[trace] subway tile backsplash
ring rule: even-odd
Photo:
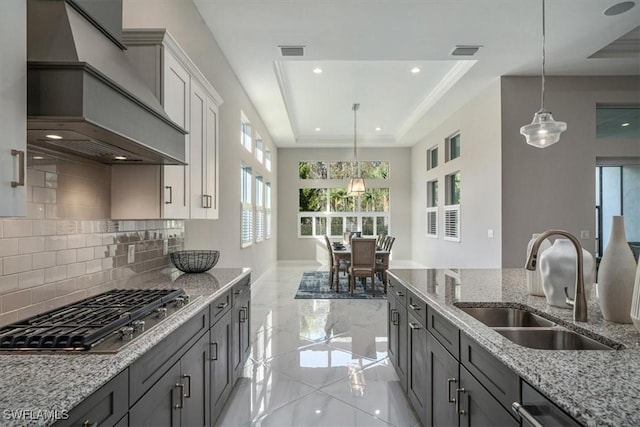
[[[170,252],[182,248],[184,239],[184,222],[180,220],[108,220],[110,209],[110,167],[102,164],[55,157],[39,153],[28,152],[27,186],[28,217],[0,219],[0,325],[7,324],[78,300],[110,289],[131,286],[167,274],[175,275],[176,269],[171,265],[168,255],[163,255],[163,241],[168,240]],[[127,246],[135,245],[135,263],[127,264]]]

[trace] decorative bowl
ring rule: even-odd
[[[220,254],[220,250],[183,250],[170,253],[170,259],[174,266],[185,273],[202,273],[212,268],[218,262]]]

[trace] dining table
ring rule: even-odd
[[[387,271],[389,264],[390,251],[377,247],[375,253],[377,265],[381,267],[382,277],[383,283],[387,284]],[[349,244],[340,246],[333,245],[334,262],[338,263],[343,260],[350,261],[351,259],[351,247]],[[336,284],[339,279],[339,269],[336,269],[336,278],[335,276]]]

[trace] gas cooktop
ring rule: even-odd
[[[114,353],[192,301],[181,289],[116,289],[34,316],[0,328],[0,350],[15,351],[78,351],[108,353]]]

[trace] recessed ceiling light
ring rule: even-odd
[[[381,127],[377,127],[376,126],[375,131],[381,131]]]
[[[47,134],[46,137],[47,138],[55,140],[59,140],[62,139],[62,136],[55,134]]]
[[[421,68],[418,67],[414,67],[410,69],[411,73],[416,74],[421,72]]]
[[[321,74],[323,71],[323,69],[318,67],[317,67],[313,69],[313,73],[317,74]]]
[[[604,15],[609,16],[613,16],[621,14],[628,11],[629,10],[635,6],[635,2],[629,1],[624,1],[626,2],[621,2],[614,5],[608,8],[604,11]]]
[[[125,160],[128,158],[125,156],[114,156],[114,160]]]
[[[316,410],[315,411],[316,414],[320,414],[323,412],[319,409],[318,409]]]
[[[628,122],[626,122],[620,125],[623,127],[625,127],[630,125],[630,123]]]
[[[45,158],[42,156],[33,156],[33,159],[36,160],[41,160]]]
[[[316,133],[317,132],[321,131],[321,128],[317,127],[315,129]]]

